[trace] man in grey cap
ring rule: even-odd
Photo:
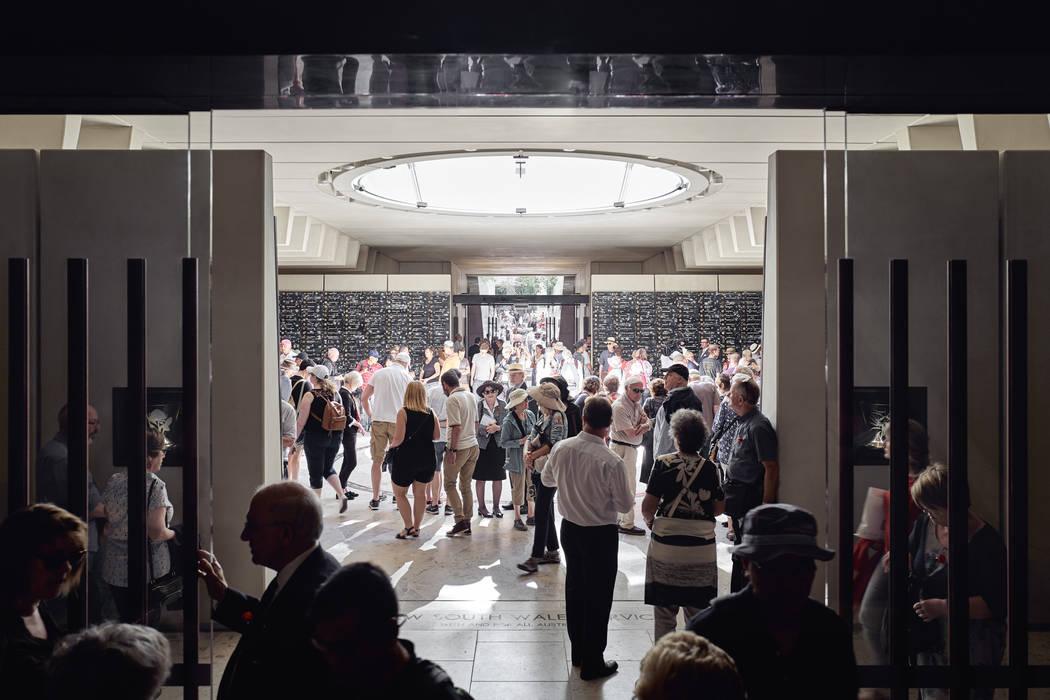
[[[848,627],[833,611],[809,597],[816,571],[815,560],[830,561],[835,553],[816,544],[817,522],[807,510],[787,504],[773,503],[755,507],[742,519],[740,543],[728,549],[746,570],[750,584],[738,592],[714,600],[710,606],[689,620],[686,628],[724,649],[736,662],[750,700],[796,696],[827,699],[856,698],[858,691],[857,669]]]

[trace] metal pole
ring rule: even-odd
[[[29,436],[30,422],[29,371],[30,367],[29,322],[30,297],[29,292],[29,258],[9,258],[9,298],[8,318],[9,322],[8,381],[8,463],[9,467],[8,502],[8,514],[30,505],[30,465]]]
[[[68,495],[71,513],[88,522],[88,401],[88,260],[81,258],[67,260],[67,394],[68,428]],[[85,566],[76,595],[71,598],[68,610],[68,626],[70,630],[76,630],[88,625],[88,573]]]
[[[902,700],[907,697],[909,684],[908,679],[909,650],[908,633],[912,612],[907,594],[909,501],[907,420],[909,416],[908,395],[908,266],[907,260],[890,260],[889,320],[890,324],[890,490],[890,662],[893,669],[892,698]]]
[[[845,553],[853,551],[854,488],[852,415],[854,379],[854,280],[853,259],[838,259],[838,291],[837,298],[838,326],[839,480],[839,541],[838,576],[839,614],[848,625],[852,625],[853,605],[853,560]]]
[[[142,259],[127,259],[127,338],[128,404],[127,423],[124,427],[128,458],[128,591],[130,606],[140,621],[145,622],[147,618],[148,592],[146,513],[148,506],[146,502],[146,478],[145,467],[147,455],[146,438],[147,387],[146,378],[146,261]]]
[[[1010,699],[1027,698],[1028,642],[1028,527],[1029,523],[1028,484],[1028,379],[1026,375],[1028,306],[1027,291],[1028,283],[1027,260],[1008,260],[1007,265],[1007,393],[1008,545],[1008,577],[1010,673]]]
[[[199,537],[199,467],[198,444],[199,416],[199,378],[198,259],[185,257],[182,266],[182,329],[183,447],[184,461],[182,469],[184,557],[181,563],[183,579],[183,663],[186,670],[183,686],[185,700],[198,700],[198,662],[199,624],[197,566],[197,545]]]
[[[967,265],[965,260],[950,260],[947,267],[947,368],[949,533],[966,533],[968,528],[968,511],[969,505],[967,439],[967,380],[968,358],[967,335]],[[968,697],[971,684],[969,670],[969,600],[967,552],[967,536],[958,536],[949,538],[948,566],[949,588],[949,655],[952,696]]]

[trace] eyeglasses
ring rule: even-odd
[[[644,390],[639,388],[630,388],[627,390],[633,393],[643,393]]]
[[[70,553],[62,552],[62,551],[39,555],[38,558],[47,570],[58,571],[67,563],[74,569],[83,561],[87,553],[86,549],[80,549]]]
[[[495,390],[491,389],[487,389],[482,392],[483,395],[491,395],[498,394],[499,392]]]
[[[280,521],[269,523],[256,524],[246,520],[243,526],[243,530],[246,532],[250,532],[267,527],[276,526],[290,526],[291,523]]]

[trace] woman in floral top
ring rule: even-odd
[[[702,414],[694,409],[679,409],[671,419],[669,430],[677,451],[657,458],[650,476],[642,506],[643,519],[652,531],[646,564],[645,603],[654,606],[655,639],[675,630],[679,608],[684,606],[687,619],[704,608],[717,593],[716,547],[714,533],[715,517],[724,511],[724,497],[716,467],[699,454],[708,434]]]
[[[109,585],[123,622],[134,622],[138,620],[138,612],[132,609],[128,587],[128,476],[125,470],[112,475],[103,494],[108,521],[106,527],[107,542],[104,552],[102,579]],[[148,501],[146,526],[149,543],[150,560],[147,572],[150,578],[158,578],[168,573],[173,566],[166,542],[175,537],[175,532],[168,527],[173,514],[173,507],[168,497],[165,482],[157,476],[163,462],[165,442],[163,436],[155,430],[149,430],[147,434],[146,487]]]

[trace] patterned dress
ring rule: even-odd
[[[662,535],[652,534],[646,562],[645,604],[665,607],[672,606],[706,607],[717,594],[717,578],[714,501],[725,499],[714,464],[698,456],[676,452],[657,457],[645,493],[659,498],[658,519],[667,518],[668,532]],[[700,470],[673,513],[667,512],[698,468]]]

